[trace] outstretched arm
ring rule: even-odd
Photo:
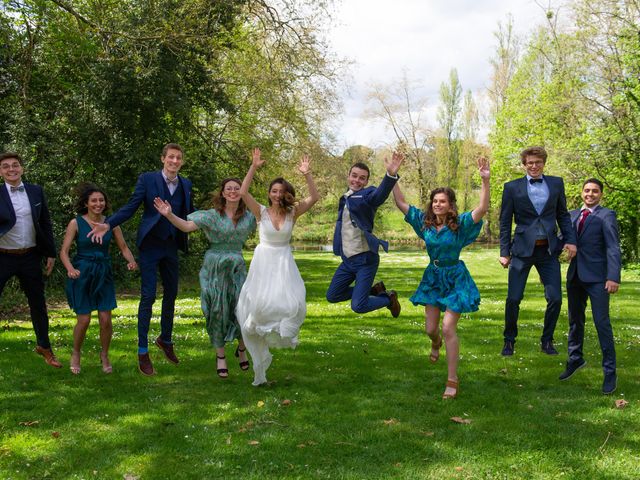
[[[265,160],[261,158],[261,152],[259,148],[254,148],[252,154],[252,163],[248,171],[243,180],[240,190],[240,195],[242,196],[243,200],[256,219],[260,220],[260,205],[249,192],[249,188],[252,182],[254,175],[258,168],[262,166],[265,162]]]
[[[392,191],[393,193],[395,203],[399,210],[405,215],[409,212],[409,204],[405,200],[405,198],[398,184],[396,183]]]
[[[121,252],[123,256],[127,261],[127,267],[130,271],[134,270],[138,268],[135,258],[129,248],[125,240],[122,232],[119,226],[113,229],[113,235],[117,245]]]
[[[472,212],[472,216],[474,223],[478,223],[488,211],[490,198],[490,168],[488,159],[481,157],[477,159],[479,173],[482,180],[482,184],[480,196],[480,203]]]
[[[189,220],[185,220],[179,217],[172,213],[171,205],[165,199],[164,201],[157,196],[154,200],[154,206],[158,212],[177,228],[183,232],[187,233],[195,231],[199,228],[195,222]]]
[[[367,201],[372,206],[377,207],[381,206],[387,199],[398,179],[397,174],[399,167],[405,158],[400,152],[393,152],[391,160],[385,157],[385,164],[387,171],[387,173],[378,187],[368,196]]]
[[[295,219],[296,219],[307,211],[319,200],[320,196],[313,178],[310,166],[310,160],[309,156],[305,154],[302,158],[298,170],[304,175],[309,191],[309,196],[299,202],[295,210]]]

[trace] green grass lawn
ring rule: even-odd
[[[199,305],[197,280],[184,281],[177,307],[175,339],[180,365],[169,365],[154,347],[151,351],[158,375],[146,379],[136,369],[136,295],[121,296],[114,315],[113,374],[105,377],[100,368],[97,324],[92,324],[85,344],[81,375],[72,376],[68,368],[75,318],[63,302],[51,307],[51,337],[55,351],[66,366],[61,370],[51,369],[33,352],[34,337],[28,318],[21,313],[18,321],[2,321],[0,345],[0,479],[35,479],[328,478],[351,479],[387,478],[426,479],[640,479],[640,276],[625,271],[621,291],[613,297],[611,313],[618,355],[619,388],[611,398],[600,394],[602,379],[599,347],[592,322],[586,328],[585,357],[589,365],[565,383],[557,380],[565,361],[567,320],[565,299],[555,338],[562,355],[553,358],[538,352],[544,306],[543,290],[533,272],[522,307],[515,356],[507,359],[501,357],[506,272],[498,265],[496,249],[474,249],[463,254],[483,296],[480,312],[460,318],[459,331],[461,341],[460,396],[453,402],[440,399],[446,379],[444,355],[435,366],[428,362],[429,344],[423,330],[423,310],[408,303],[426,264],[424,253],[383,254],[378,278],[400,293],[403,313],[394,320],[386,309],[365,315],[354,314],[347,304],[329,305],[323,296],[338,259],[328,253],[296,252],[296,259],[307,286],[308,313],[297,350],[275,351],[267,387],[251,387],[252,372],[241,372],[228,347],[230,377],[224,381],[216,376],[214,353],[208,342]],[[615,408],[617,398],[629,401],[625,409]],[[159,333],[158,318],[153,319],[151,335]],[[452,417],[471,421],[467,424],[454,423]]]

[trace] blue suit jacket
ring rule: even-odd
[[[565,242],[576,245],[576,237],[566,205],[566,198],[563,180],[559,177],[544,175],[549,191],[549,197],[540,215],[537,212],[528,195],[526,177],[514,180],[504,185],[500,215],[500,256],[530,257],[534,251],[538,221],[542,224],[548,240],[550,254],[559,254]],[[516,227],[512,237],[512,223],[515,219]],[[562,239],[558,238],[557,225],[562,233]]]
[[[43,190],[40,186],[23,182],[31,207],[31,212],[36,234],[36,247],[39,253],[45,257],[56,258],[56,251],[52,228],[51,220]],[[0,183],[0,237],[7,233],[16,224],[16,218],[14,208],[5,185]]]
[[[154,226],[161,218],[153,203],[156,197],[167,200],[164,187],[164,179],[160,171],[143,173],[139,176],[132,195],[126,204],[105,221],[113,228],[117,226],[131,218],[137,210],[140,204],[144,205],[143,215],[139,226],[137,238],[137,246],[139,247],[146,236]],[[184,195],[182,212],[172,212],[184,220],[188,214],[194,211],[191,193],[192,182],[185,178],[178,176]],[[179,248],[186,252],[188,248],[188,235],[176,228],[176,241]]]
[[[610,280],[620,283],[621,269],[621,254],[617,220],[615,212],[607,208],[597,206],[592,214],[586,217],[581,234],[577,235],[577,226],[580,215],[580,209],[570,211],[572,224],[576,232],[578,253],[571,261],[567,273],[567,279],[572,280],[577,273],[579,280],[585,283],[603,283]]]
[[[349,210],[352,221],[359,229],[363,231],[371,252],[377,254],[380,246],[386,251],[388,251],[388,242],[381,240],[374,236],[372,232],[375,215],[377,208],[383,204],[391,192],[397,180],[386,174],[379,187],[372,186],[366,187],[350,196],[347,200],[344,196],[339,200],[338,217],[334,233],[333,244],[333,251],[335,255],[342,256],[342,214],[347,201],[349,202]]]

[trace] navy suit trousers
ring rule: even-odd
[[[616,357],[613,334],[609,314],[609,294],[605,289],[605,284],[601,282],[595,283],[583,283],[576,276],[567,282],[567,289],[569,324],[568,348],[569,358],[568,363],[578,363],[583,356],[583,348],[585,321],[585,314],[587,299],[590,299],[592,313],[602,353],[602,365],[605,375],[616,372]]]
[[[505,308],[505,321],[504,340],[514,342],[517,336],[517,325],[520,303],[523,298],[526,284],[531,269],[534,265],[544,286],[544,291],[547,305],[544,317],[544,323],[541,342],[553,341],[553,336],[561,308],[562,298],[560,264],[556,255],[550,255],[546,246],[535,247],[532,257],[512,257],[508,277],[508,290]]]
[[[391,303],[388,295],[371,296],[370,292],[379,264],[379,255],[372,252],[365,252],[349,258],[342,257],[342,262],[335,273],[326,294],[327,300],[332,303],[341,302],[351,299],[351,309],[357,313],[365,313],[385,307]],[[354,287],[350,285],[355,281]]]
[[[157,274],[159,270],[163,288],[163,293],[161,317],[161,339],[166,343],[172,343],[172,336],[175,302],[178,290],[179,264],[178,260],[177,245],[172,237],[165,240],[159,240],[152,237],[146,237],[139,249],[139,264],[141,275],[141,295],[138,312],[138,348],[144,350],[148,349],[148,335],[152,313],[152,307],[156,299],[157,283]]]

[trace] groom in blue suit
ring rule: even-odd
[[[365,313],[385,307],[389,308],[393,317],[398,317],[401,309],[395,290],[387,291],[382,281],[372,287],[379,264],[379,246],[388,252],[388,242],[379,239],[373,234],[374,220],[377,208],[385,202],[398,179],[397,172],[403,160],[403,156],[395,151],[387,165],[387,173],[379,187],[367,186],[370,172],[368,166],[363,163],[356,163],[350,168],[347,180],[349,190],[340,199],[337,219],[333,241],[333,253],[341,257],[342,262],[336,271],[326,294],[327,301],[333,303],[351,300],[351,309],[357,313]]]
[[[165,217],[161,216],[154,206],[154,199],[158,198],[169,201],[174,213],[183,219],[194,210],[191,192],[192,185],[189,180],[177,174],[183,164],[183,149],[179,144],[169,143],[162,149],[161,160],[164,166],[161,171],[147,172],[140,175],[128,203],[100,224],[94,224],[89,236],[95,241],[101,242],[103,236],[108,230],[117,226],[131,218],[142,203],[144,208],[137,236],[137,244],[139,251],[139,264],[141,275],[141,295],[138,312],[138,360],[140,373],[148,376],[156,374],[148,353],[148,335],[152,313],[152,307],[156,298],[157,273],[159,269],[163,289],[163,294],[161,318],[161,334],[154,342],[163,352],[168,360],[176,365],[179,361],[173,349],[172,335],[175,301],[178,290],[178,248],[186,253],[188,245],[187,235],[174,227]]]
[[[559,177],[543,175],[547,157],[547,153],[543,147],[531,147],[522,151],[520,155],[521,162],[526,172],[526,176],[509,182],[504,185],[500,215],[500,263],[505,268],[509,268],[508,279],[508,291],[505,306],[505,319],[503,356],[513,356],[517,333],[517,324],[520,303],[523,298],[527,279],[531,269],[534,265],[543,283],[547,304],[541,341],[541,350],[548,355],[558,355],[553,343],[553,336],[561,308],[562,299],[560,265],[558,257],[564,245],[569,259],[576,255],[576,237],[566,205],[566,198],[563,180]],[[563,240],[558,239],[558,225],[562,234]],[[516,225],[512,236],[512,224],[514,220]]]
[[[621,274],[621,253],[617,222],[615,212],[599,205],[603,192],[603,184],[599,179],[591,178],[584,182],[581,194],[584,203],[581,209],[577,209],[570,212],[572,224],[577,234],[578,252],[570,264],[567,273],[567,291],[569,316],[568,359],[566,369],[560,376],[560,380],[566,380],[586,364],[583,355],[583,347],[586,303],[589,299],[602,353],[602,364],[604,375],[602,390],[605,395],[615,392],[617,382],[615,345],[609,314],[610,295],[616,293],[619,287]]]

